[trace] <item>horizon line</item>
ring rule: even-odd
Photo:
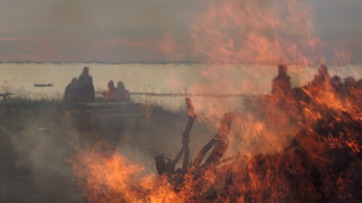
[[[167,61],[161,61],[139,62],[116,62],[94,61],[80,61],[76,62],[48,61],[0,61],[0,64],[106,64],[110,65],[143,64],[160,64],[164,65],[169,64],[215,64],[234,65],[238,64],[239,65],[254,65],[269,66],[273,66],[283,64],[289,66],[295,66],[312,67],[317,66],[323,64],[329,66],[341,66],[358,65],[362,65],[357,63],[339,64],[338,65],[334,64],[318,63],[312,64],[290,63],[262,63],[242,62],[238,63],[234,62],[218,62],[196,61],[173,61],[175,62]]]

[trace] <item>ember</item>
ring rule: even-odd
[[[216,135],[201,150],[191,163],[190,161],[189,144],[192,140],[190,132],[197,115],[197,109],[194,109],[190,99],[186,99],[189,119],[182,137],[182,148],[174,160],[162,154],[155,158],[158,176],[135,164],[120,153],[106,154],[88,150],[79,153],[72,163],[85,196],[91,202],[199,202],[203,201],[242,202],[330,202],[355,202],[362,201],[361,171],[362,167],[361,151],[362,141],[362,117],[361,101],[362,91],[361,80],[357,81],[349,77],[343,82],[335,77],[330,77],[326,66],[321,66],[313,81],[302,87],[293,88],[288,85],[289,77],[281,77],[285,82],[274,82],[272,95],[263,95],[246,99],[244,108],[239,112],[225,113],[220,123]],[[236,134],[247,139],[240,141],[261,144],[269,138],[274,143],[273,150],[258,150],[264,153],[255,154],[251,149],[248,155],[239,143],[234,143]],[[233,144],[240,148],[236,152],[226,153]],[[181,169],[175,167],[183,154],[184,158]],[[286,68],[282,66],[279,70],[286,74]],[[278,91],[278,87],[283,87],[283,91]],[[206,161],[201,161],[207,156]]]

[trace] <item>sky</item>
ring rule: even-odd
[[[198,57],[193,52],[195,42],[193,37],[195,26],[202,26],[203,23],[195,24],[200,15],[207,12],[210,0],[88,0],[1,0],[0,7],[0,62],[18,62],[22,61],[47,62],[92,62],[115,63],[136,63],[197,61]],[[362,63],[362,24],[360,20],[362,16],[362,0],[298,0],[298,2],[309,4],[314,14],[312,18],[315,28],[315,33],[326,46],[344,46],[351,54],[350,63]],[[279,0],[279,5],[283,4],[282,0]],[[268,0],[257,0],[260,2]],[[244,0],[239,0],[242,4]]]

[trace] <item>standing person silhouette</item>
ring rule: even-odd
[[[290,76],[288,76],[287,71],[287,66],[283,64],[282,64],[278,66],[278,73],[277,77],[274,78],[272,84],[272,93],[273,95],[284,96],[289,96],[292,91],[291,83],[290,80]]]
[[[92,76],[90,76],[88,67],[84,67],[82,73],[79,77],[79,98],[80,102],[94,102],[95,98],[95,93],[94,89]]]

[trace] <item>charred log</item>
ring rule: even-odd
[[[361,155],[362,145],[362,111],[361,107],[362,89],[354,80],[349,79],[342,83],[337,77],[330,79],[325,66],[321,66],[318,74],[311,83],[303,87],[291,89],[291,94],[280,95],[276,94],[248,98],[245,102],[245,115],[252,114],[263,120],[267,127],[281,128],[288,125],[295,125],[300,129],[291,142],[283,151],[273,154],[258,154],[246,162],[246,166],[231,170],[231,166],[218,167],[228,148],[227,138],[233,118],[233,113],[227,113],[221,122],[217,134],[203,147],[186,173],[172,169],[173,178],[169,181],[173,183],[177,182],[177,191],[182,190],[186,183],[192,187],[189,202],[214,201],[241,202],[362,202],[362,159]],[[211,154],[201,166],[202,161],[211,149]],[[184,136],[183,143],[188,143],[188,137]],[[337,104],[333,103],[333,99],[338,100]],[[216,187],[222,184],[222,190]],[[234,159],[242,159],[235,155]],[[283,115],[288,119],[282,120]]]
[[[157,171],[159,175],[166,173],[170,176],[176,174],[181,174],[186,172],[188,166],[189,160],[189,146],[188,146],[190,138],[190,132],[191,130],[196,117],[195,115],[194,108],[193,106],[190,98],[186,98],[185,101],[188,111],[187,113],[188,117],[188,121],[185,128],[184,133],[183,131],[182,144],[183,146],[180,151],[177,155],[175,159],[166,158],[164,154],[159,155],[155,157],[156,167]],[[178,163],[182,156],[183,154],[184,158],[182,166],[182,170],[176,170],[175,172],[175,167],[177,163]]]

